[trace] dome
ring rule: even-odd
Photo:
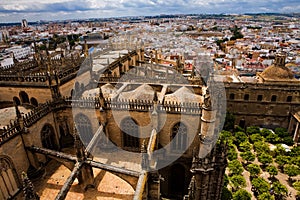
[[[294,76],[290,69],[284,66],[283,67],[279,67],[272,65],[264,70],[261,74],[261,76],[265,79],[281,80],[290,79],[294,79]]]

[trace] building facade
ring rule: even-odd
[[[202,78],[192,77],[183,80],[176,69],[153,63],[152,59],[145,63],[144,50],[102,52],[92,58],[86,53],[86,59],[77,55],[71,57],[54,60],[49,57],[37,56],[33,62],[15,66],[16,71],[22,71],[16,75],[4,70],[0,76],[1,93],[0,98],[2,109],[15,105],[16,110],[15,119],[9,121],[9,125],[2,127],[0,141],[0,160],[2,174],[0,184],[3,199],[8,199],[16,195],[21,188],[21,171],[27,172],[30,178],[34,179],[44,173],[43,167],[48,161],[49,155],[65,159],[73,173],[81,171],[80,185],[88,186],[94,178],[89,167],[100,167],[119,176],[135,187],[134,199],[155,199],[164,198],[212,200],[220,199],[223,177],[227,163],[226,154],[226,144],[221,141],[215,144],[220,127],[220,115],[212,105],[209,85],[203,83]],[[260,83],[224,83],[228,108],[236,117],[236,123],[242,127],[249,125],[257,125],[269,127],[279,126],[288,128],[290,123],[290,133],[300,129],[291,124],[291,118],[297,119],[294,114],[299,108],[299,92],[298,81],[288,80],[265,81],[267,76],[262,73]],[[99,148],[109,152],[112,145],[129,152],[141,152],[140,169],[136,171],[125,170],[94,161],[90,156],[78,151],[75,165],[73,156],[60,155],[59,150],[75,145],[78,132],[85,147],[89,149]],[[29,108],[29,112],[25,114],[20,113],[18,106]],[[63,196],[68,191],[65,186],[59,195]],[[99,133],[100,143],[95,143]],[[28,74],[29,69],[36,72]]]

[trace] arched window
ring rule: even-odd
[[[21,104],[19,98],[15,96],[14,98],[13,96],[13,102],[17,105],[19,106]]]
[[[30,97],[30,103],[34,106],[38,107],[38,100],[37,102],[36,98],[32,97],[31,99]]]
[[[249,94],[245,94],[244,96],[244,100],[247,101],[249,100]]]
[[[287,102],[292,102],[292,96],[287,96]]]
[[[14,167],[12,162],[11,159],[6,156],[0,156],[0,199],[12,199],[13,196],[18,192],[19,188],[19,183],[15,168]]]
[[[22,90],[19,94],[19,96],[21,100],[22,103],[29,103],[29,98],[27,93],[23,91]]]
[[[139,152],[140,150],[139,133],[139,129],[137,123],[131,118],[126,118],[122,120],[121,125],[122,134],[123,142],[123,148],[130,151]]]
[[[273,102],[275,102],[277,100],[277,96],[276,95],[272,95],[271,100]]]
[[[83,144],[86,145],[88,145],[91,140],[93,136],[92,126],[90,121],[88,117],[86,115],[82,114],[77,114],[75,118],[76,127],[81,139]]]
[[[46,148],[54,150],[58,150],[58,146],[57,144],[55,135],[53,127],[49,124],[47,124],[42,128],[41,135],[42,146]]]
[[[232,92],[229,97],[230,100],[234,100],[235,96]]]
[[[171,135],[171,139],[172,147],[171,145],[172,150],[186,150],[187,146],[187,127],[182,123],[178,123],[173,126]]]
[[[257,101],[262,101],[263,97],[262,95],[258,95],[257,97]]]
[[[66,125],[65,129],[60,125],[59,125],[60,141],[60,146],[61,148],[65,148],[74,146],[74,140],[73,136],[69,133],[69,130],[67,122],[66,121]]]

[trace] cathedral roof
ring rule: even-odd
[[[185,88],[184,86],[180,88],[173,93],[165,95],[165,101],[168,102],[188,103],[199,103],[203,102],[203,97],[199,95],[196,94],[186,87]]]
[[[104,98],[110,98],[116,93],[117,89],[109,83],[106,84],[102,86],[101,87],[101,88]],[[87,90],[83,92],[82,96],[85,97],[99,97],[99,88],[95,88],[93,89]]]
[[[154,89],[150,86],[146,84],[142,84],[142,85],[131,91],[126,92],[122,92],[119,97],[119,99],[138,100],[147,100],[152,101],[154,97]]]
[[[4,108],[0,109],[0,128],[2,128],[7,125],[10,124],[11,120],[17,119],[16,118],[16,112],[15,107],[6,107],[8,108]],[[26,108],[22,106],[18,106],[19,109],[21,113],[27,114],[28,113],[32,110],[27,108]]]
[[[109,83],[106,84],[101,87],[101,89],[105,98],[111,98],[117,91],[117,90],[114,86]]]

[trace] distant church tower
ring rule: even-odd
[[[22,19],[22,20],[21,24],[23,29],[28,27],[28,23],[26,19]]]

